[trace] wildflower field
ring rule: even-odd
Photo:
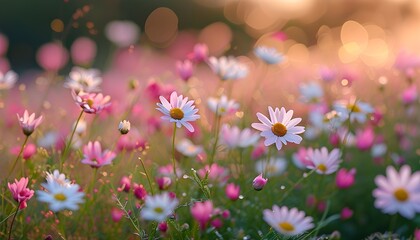
[[[286,0],[241,0],[211,1],[207,0],[105,1],[5,1],[0,7],[4,12],[0,18],[0,198],[0,239],[327,239],[420,239],[420,105],[419,98],[420,58],[420,2],[413,0],[356,1]],[[38,16],[32,16],[34,9],[41,9]]]

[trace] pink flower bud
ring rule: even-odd
[[[369,127],[361,131],[357,131],[356,138],[356,144],[357,148],[363,151],[368,150],[371,148],[374,142],[375,136],[375,134],[372,128]]]
[[[205,230],[207,222],[211,219],[212,214],[213,210],[213,203],[210,201],[207,201],[203,202],[197,202],[192,206],[190,210],[192,215],[195,220],[197,220],[200,226],[201,230]]]
[[[193,52],[188,55],[188,58],[196,62],[199,62],[207,60],[208,56],[208,48],[206,44],[199,43],[194,45]]]
[[[344,208],[343,208],[340,215],[342,220],[345,220],[351,218],[353,214],[353,212],[350,208],[346,207]]]
[[[253,188],[258,191],[262,190],[263,188],[266,184],[268,180],[268,179],[263,178],[262,175],[263,174],[261,174],[256,177],[255,178],[253,181]]]
[[[178,74],[182,80],[187,81],[188,81],[193,74],[193,65],[191,61],[190,60],[187,60],[183,61],[177,61],[176,64],[176,69]]]
[[[211,221],[211,226],[212,226],[217,229],[221,228],[223,224],[220,218],[217,218]]]
[[[240,191],[240,187],[234,184],[235,183],[229,183],[231,184],[227,184],[225,191],[226,195],[230,200],[235,201],[239,198]]]
[[[121,209],[113,208],[111,211],[112,220],[115,222],[119,222],[122,218],[124,214],[124,213]]]
[[[89,38],[85,37],[80,37],[74,41],[71,47],[71,56],[74,63],[78,65],[82,65],[82,66],[91,64],[96,55],[97,47],[95,42]]]
[[[123,176],[120,181],[120,187],[116,190],[120,191],[129,192],[131,187],[131,178],[124,176]]]
[[[133,189],[135,197],[140,200],[145,200],[146,196],[147,196],[147,192],[143,185],[134,184],[134,185]]]
[[[157,178],[156,181],[160,190],[165,190],[170,187],[171,183],[172,183],[171,178],[165,176],[163,177]]]
[[[416,85],[412,85],[403,92],[401,98],[403,103],[407,105],[414,103],[418,98],[418,94]]]
[[[51,71],[56,71],[62,68],[67,63],[68,59],[68,54],[66,49],[61,46],[63,45],[56,43],[48,43],[46,44],[45,44],[38,50],[37,55],[37,61],[38,63],[43,69]]]
[[[340,169],[337,174],[336,177],[336,183],[337,187],[341,189],[345,189],[351,187],[354,183],[355,179],[356,169],[352,168],[352,169],[348,171],[345,169]]]
[[[160,222],[158,225],[158,229],[159,231],[164,233],[168,230],[168,226],[167,222]]]

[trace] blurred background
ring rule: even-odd
[[[166,50],[178,46],[180,42],[188,46],[197,41],[208,43],[211,55],[219,55],[226,53],[236,55],[246,54],[256,43],[274,46],[287,54],[292,61],[308,62],[314,55],[323,58],[327,55],[330,62],[352,63],[359,60],[370,66],[379,67],[388,66],[394,62],[395,56],[399,51],[419,52],[420,34],[414,34],[420,27],[420,1],[412,0],[386,0],[382,1],[370,0],[240,0],[235,1],[223,0],[112,0],[92,1],[76,0],[12,1],[0,0],[0,31],[9,38],[9,48],[6,56],[15,71],[20,72],[25,69],[38,67],[35,56],[38,48],[43,44],[52,40],[60,40],[68,49],[77,37],[88,36],[98,44],[98,57],[95,62],[96,67],[103,68],[111,46],[105,35],[105,27],[112,20],[129,20],[137,24],[140,30],[140,37],[138,41],[161,50]],[[177,57],[182,56],[183,51],[171,51],[172,56]],[[322,51],[322,55],[313,53]]]

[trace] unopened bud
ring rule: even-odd
[[[130,130],[130,128],[131,126],[129,121],[123,120],[124,121],[120,121],[118,128],[118,130],[119,130],[121,134],[127,134]]]

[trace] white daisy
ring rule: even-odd
[[[59,172],[59,170],[54,170],[53,173],[46,172],[46,179],[49,184],[51,183],[51,184],[55,182],[56,183],[64,187],[69,187],[72,185],[70,180],[66,178],[65,174]]]
[[[213,57],[209,57],[208,63],[210,67],[216,75],[217,74],[221,79],[222,80],[235,80],[246,77],[248,74],[248,67],[245,65],[239,62],[236,58],[232,57],[227,57],[223,56],[219,58]]]
[[[234,113],[239,109],[239,104],[233,100],[228,100],[228,98],[224,95],[222,95],[219,99],[217,98],[209,98],[207,102],[210,109],[213,112],[220,116],[223,116]]]
[[[284,158],[278,157],[272,157],[267,161],[265,158],[260,160],[256,162],[255,167],[255,171],[258,173],[265,173],[264,175],[268,176],[266,177],[278,176],[284,173],[287,167],[287,162]]]
[[[305,217],[305,213],[303,211],[299,211],[296,207],[289,210],[286,206],[281,207],[281,208],[274,204],[272,211],[271,209],[265,209],[263,212],[263,217],[266,222],[278,232],[284,235],[293,236],[302,234],[306,231],[313,228],[314,226],[312,217]]]
[[[276,64],[281,62],[284,60],[284,56],[280,53],[277,50],[277,49],[264,46],[259,46],[254,49],[254,54],[263,61],[268,64]]]
[[[18,76],[15,72],[10,70],[4,74],[0,71],[0,90],[3,90],[12,88],[15,84],[17,80]]]
[[[194,132],[194,127],[188,122],[194,121],[200,118],[200,116],[196,114],[198,111],[198,109],[195,109],[194,102],[193,100],[188,101],[188,97],[183,98],[183,95],[179,95],[174,91],[170,96],[170,102],[162,96],[159,97],[161,103],[157,103],[158,108],[155,108],[165,115],[160,118],[167,121],[175,123],[179,129],[183,124],[190,132]]]
[[[318,83],[314,82],[310,82],[308,83],[299,85],[300,97],[303,102],[311,103],[316,102],[317,102],[323,97],[324,93],[322,88]]]
[[[67,209],[70,210],[76,210],[80,207],[77,205],[84,202],[83,196],[84,198],[84,193],[79,191],[80,187],[76,184],[71,185],[67,187],[62,185],[55,181],[51,181],[53,182],[49,182],[41,184],[47,191],[37,191],[37,197],[39,201],[48,203],[51,211],[56,212]]]
[[[175,198],[171,198],[169,194],[167,192],[161,193],[163,194],[153,196],[149,195],[146,198],[144,207],[141,211],[141,217],[146,220],[148,220],[160,222],[165,221],[167,217],[171,215],[178,204],[178,200]]]
[[[308,159],[311,161],[313,165],[308,165],[307,168],[310,169],[316,169],[316,173],[328,175],[337,171],[338,168],[341,161],[340,156],[341,158],[341,153],[339,149],[333,149],[329,154],[326,147],[322,147],[321,149],[308,149],[307,154]]]
[[[73,67],[72,71],[69,74],[69,76],[66,81],[64,85],[67,88],[69,88],[77,92],[83,91],[86,92],[96,92],[101,91],[99,87],[102,82],[102,78],[100,76],[100,71],[96,69],[86,69],[79,67]]]
[[[411,168],[407,165],[403,165],[398,173],[393,166],[388,166],[387,171],[387,177],[380,175],[375,178],[375,182],[378,188],[373,191],[373,195],[376,199],[374,204],[376,208],[381,209],[384,213],[391,214],[399,213],[406,218],[411,219],[418,213],[420,212],[420,170],[411,175]]]
[[[196,156],[204,151],[203,147],[198,145],[194,145],[189,139],[183,139],[177,143],[176,146],[177,151],[181,153],[185,156],[190,157],[196,157]]]
[[[295,125],[300,123],[302,119],[300,118],[296,118],[292,119],[293,114],[293,110],[286,111],[283,107],[279,110],[278,108],[273,109],[272,107],[268,107],[270,118],[269,119],[261,113],[257,113],[257,116],[261,123],[252,123],[252,127],[260,131],[262,131],[260,135],[266,138],[264,142],[265,146],[268,146],[275,143],[278,150],[282,149],[282,144],[287,145],[287,142],[292,142],[298,144],[302,141],[302,137],[296,135],[305,132],[304,127]]]
[[[242,130],[235,126],[231,126],[227,124],[224,124],[221,129],[220,134],[220,138],[222,143],[231,149],[239,147],[241,148],[245,148],[256,144],[260,137],[258,133],[252,132],[250,128],[246,128]]]
[[[351,99],[348,101],[339,101],[334,104],[334,107],[335,111],[339,112],[341,115],[342,120],[347,120],[349,117],[351,122],[352,122],[356,121],[360,123],[364,123],[367,119],[367,115],[373,113],[374,109],[373,108],[370,104],[357,100],[354,98],[355,99]]]

